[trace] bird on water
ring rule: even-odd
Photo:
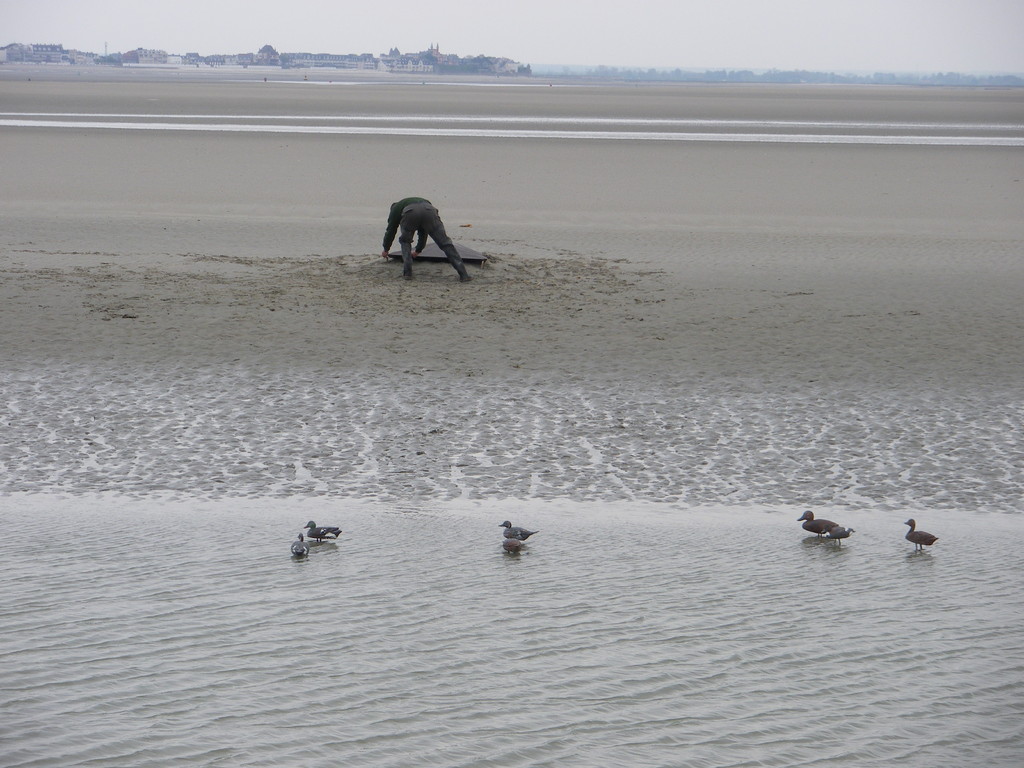
[[[314,539],[319,542],[326,538],[337,538],[342,531],[341,528],[329,526],[317,526],[314,521],[310,521],[304,526],[308,531],[308,535],[310,539]]]
[[[506,529],[503,534],[506,539],[516,539],[520,541],[524,541],[539,531],[531,531],[521,527],[512,526],[511,522],[506,520],[499,525]]]
[[[505,552],[512,553],[517,553],[521,550],[523,543],[521,540],[514,538],[503,538],[502,547]]]
[[[291,545],[291,554],[296,557],[306,557],[309,553],[309,543],[305,542],[303,534],[299,532],[297,539]]]
[[[855,531],[851,528],[847,528],[837,525],[828,530],[825,535],[826,538],[836,540],[841,547],[841,540],[849,537]]]
[[[832,521],[823,519],[815,519],[813,512],[809,510],[804,512],[798,521],[803,521],[802,528],[821,537],[833,528],[837,527],[838,524]]]
[[[924,546],[931,546],[936,541],[938,537],[928,532],[916,530],[916,520],[910,519],[904,523],[910,527],[905,538],[915,545],[915,551],[923,551]]]

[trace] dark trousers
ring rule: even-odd
[[[468,277],[465,266],[452,241],[448,236],[436,209],[428,203],[414,203],[404,207],[400,221],[401,232],[399,239],[403,260],[403,274],[412,275],[412,261],[411,250],[413,238],[421,231],[426,233],[444,253],[448,261],[456,270],[461,278]]]

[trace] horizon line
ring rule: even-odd
[[[480,56],[507,60],[532,68],[581,70],[605,68],[633,72],[672,72],[676,71],[695,74],[719,71],[764,74],[774,72],[801,72],[861,77],[879,74],[889,74],[901,76],[962,75],[990,77],[997,76],[1009,76],[1024,77],[1024,70],[982,69],[953,69],[943,68],[921,69],[907,69],[876,67],[869,69],[845,68],[818,68],[803,66],[777,66],[675,65],[584,63],[535,63],[508,56],[482,53],[466,54],[452,53],[459,58],[474,58]],[[191,52],[204,57],[217,56],[235,56],[255,54],[260,50],[226,53],[198,54],[198,50],[181,53],[170,53],[167,49],[138,47],[101,54],[94,51],[73,47],[64,49],[97,56],[123,55],[126,51],[143,50],[157,50],[172,56],[183,56]],[[23,43],[11,42],[0,46],[0,50],[11,45],[59,45],[64,48],[64,43]],[[361,56],[367,53],[335,53],[320,50],[316,55]],[[314,52],[298,51],[279,51],[278,55]],[[409,53],[400,54],[405,56],[429,52],[425,49]],[[389,54],[383,52],[368,54],[376,58],[380,58]],[[0,64],[17,63],[4,61]]]

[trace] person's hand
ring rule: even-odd
[[[382,259],[388,259],[389,257],[389,253],[387,250],[383,250],[381,254]]]
[[[419,251],[413,251],[411,255],[413,259],[415,259],[419,258],[421,252]]]

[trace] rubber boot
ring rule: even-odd
[[[472,279],[466,269],[464,262],[458,254],[453,245],[450,249],[445,249],[446,256],[451,264],[456,270],[459,276],[461,282],[467,282]]]
[[[403,271],[402,276],[406,279],[412,279],[412,266],[411,243],[400,242],[403,262]]]

